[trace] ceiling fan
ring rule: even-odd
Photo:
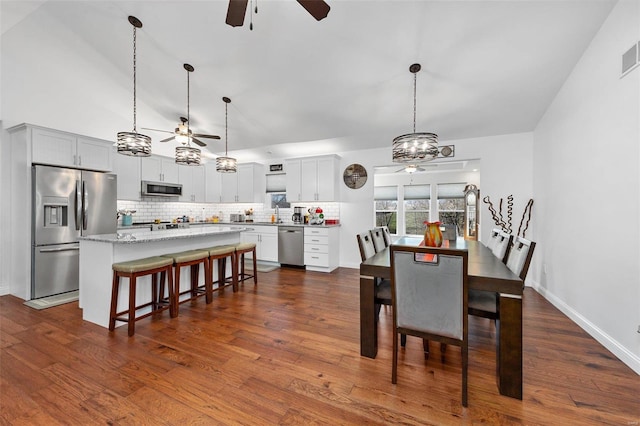
[[[149,128],[145,128],[145,130],[149,130],[174,134],[170,137],[159,141],[162,142],[168,142],[174,140],[184,145],[188,145],[192,142],[202,147],[206,146],[206,143],[196,138],[201,138],[220,139],[220,136],[207,134],[195,133],[190,129],[189,120],[190,105],[189,94],[189,74],[194,71],[194,67],[189,64],[182,65],[187,72],[187,117],[179,117],[181,123],[176,127],[174,131],[169,131]]]
[[[229,3],[226,20],[227,24],[234,27],[242,26],[245,18],[248,0],[229,0]],[[296,0],[303,7],[318,21],[324,19],[328,14],[330,10],[330,6],[322,0]],[[257,12],[257,5],[255,11]]]

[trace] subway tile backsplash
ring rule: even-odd
[[[176,218],[185,216],[192,217],[197,221],[202,221],[215,215],[219,216],[222,222],[228,222],[232,213],[243,213],[252,208],[254,213],[253,222],[271,222],[271,216],[275,214],[275,209],[266,206],[262,203],[243,203],[239,204],[229,203],[189,203],[168,201],[160,197],[148,197],[148,200],[140,201],[118,200],[117,204],[118,210],[135,210],[132,223],[151,222],[157,219],[164,221],[171,221]],[[340,204],[336,202],[316,202],[312,207],[322,207],[325,219],[340,219]],[[305,211],[312,206],[312,203],[291,203],[291,208],[280,208],[280,217],[285,224],[292,224],[293,207],[304,207]],[[121,225],[122,218],[120,218],[117,225]]]

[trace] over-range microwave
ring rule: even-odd
[[[155,196],[178,197],[182,195],[182,185],[162,182],[142,181],[141,184],[141,191],[142,195]]]

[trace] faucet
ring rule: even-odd
[[[279,211],[279,207],[277,204],[275,207],[276,221],[276,223],[282,223],[282,220],[280,218]]]

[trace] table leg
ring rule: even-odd
[[[360,276],[360,333],[361,355],[370,358],[375,358],[377,354],[377,329],[376,320],[375,297],[375,286],[374,277]]]
[[[522,297],[508,294],[500,294],[499,301],[499,307],[500,319],[496,321],[497,333],[497,380],[499,389],[501,394],[522,400]]]

